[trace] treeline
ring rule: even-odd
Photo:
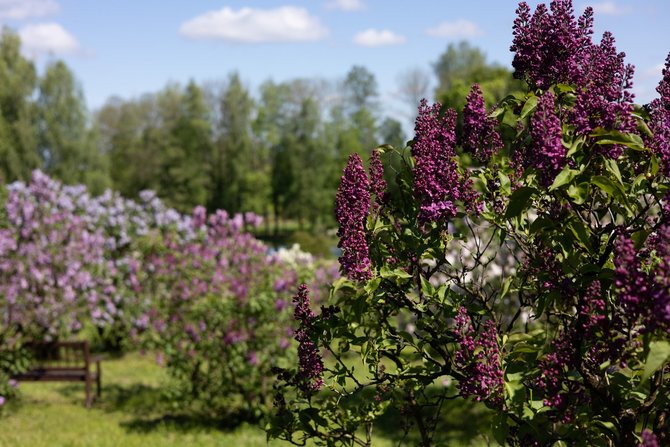
[[[322,228],[333,224],[332,204],[342,168],[351,152],[367,153],[380,144],[405,145],[402,122],[383,115],[375,76],[363,66],[355,66],[337,83],[318,79],[297,79],[284,82],[265,81],[254,95],[235,72],[221,82],[170,84],[159,91],[131,99],[112,98],[93,115],[87,112],[81,88],[69,68],[61,61],[50,62],[39,77],[32,61],[21,56],[19,36],[4,28],[0,48],[0,177],[6,182],[27,178],[36,167],[67,183],[83,183],[95,194],[112,187],[131,199],[147,188],[155,191],[169,205],[181,211],[189,211],[196,205],[204,205],[211,211],[222,208],[230,212],[251,211],[261,215],[277,229],[280,222],[295,221],[301,227]],[[487,63],[482,52],[466,43],[450,46],[433,67],[439,84],[432,90],[430,73],[422,69],[408,70],[398,80],[398,94],[413,111],[420,98],[434,96],[460,109],[461,104],[451,104],[451,98],[461,98],[471,82],[482,82],[488,103],[497,101],[514,87],[509,70]]]
[[[252,211],[277,221],[291,219],[311,227],[330,223],[334,195],[343,164],[350,153],[369,151],[382,142],[405,143],[401,124],[389,118],[381,121],[378,104],[377,85],[373,75],[363,67],[356,66],[351,69],[342,83],[335,87],[323,81],[300,79],[279,83],[268,81],[262,84],[256,97],[247,89],[237,73],[230,74],[224,82],[199,85],[191,81],[185,87],[169,85],[160,91],[130,100],[111,99],[96,115],[99,142],[110,161],[110,173],[114,186],[125,195],[132,196],[142,189],[152,189],[177,209],[186,210],[197,204],[205,204],[209,210]]]

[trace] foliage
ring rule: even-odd
[[[140,202],[129,201],[110,191],[93,198],[83,186],[65,186],[36,170],[30,183],[16,182],[10,185],[6,206],[8,225],[0,230],[0,307],[3,317],[0,327],[0,350],[3,359],[0,395],[10,398],[5,377],[26,364],[11,361],[20,350],[21,340],[49,340],[72,337],[86,327],[94,327],[104,349],[118,351],[142,341],[151,348],[159,350],[177,384],[173,397],[183,404],[190,402],[207,414],[241,411],[258,417],[267,404],[272,361],[296,356],[290,342],[289,289],[299,281],[315,283],[315,290],[333,281],[338,272],[297,249],[272,253],[247,230],[260,224],[261,219],[252,213],[229,215],[223,210],[208,217],[203,207],[196,208],[191,218],[166,207],[151,190],[140,193]]]
[[[670,204],[668,172],[670,106],[670,55],[658,91],[661,96],[645,109],[632,104],[632,69],[615,49],[612,35],[605,33],[600,43],[591,41],[593,11],[589,8],[576,20],[570,0],[556,0],[532,13],[525,3],[520,4],[514,26],[515,76],[530,85],[526,93],[510,95],[488,114],[478,85],[472,87],[466,102],[463,135],[456,137],[456,111],[421,104],[409,152],[383,147],[385,166],[399,158],[394,195],[380,190],[378,166],[372,162],[368,181],[361,159],[352,155],[343,175],[337,199],[342,271],[348,276],[334,285],[328,306],[316,313],[309,306],[309,291],[301,286],[295,299],[301,355],[297,367],[283,369],[275,386],[277,411],[268,434],[300,444],[308,438],[324,445],[370,445],[373,427],[382,414],[394,410],[405,416],[407,432],[415,432],[422,446],[440,443],[439,414],[454,398],[482,402],[495,414],[493,426],[496,441],[502,445],[664,445],[670,442],[670,283]],[[481,162],[480,168],[465,168],[456,154],[457,144]],[[331,366],[322,361],[322,355],[335,360]]]
[[[150,248],[145,267],[151,274],[145,286],[152,299],[151,308],[145,317],[150,340],[148,347],[160,350],[162,359],[177,384],[172,390],[173,398],[183,406],[189,404],[206,414],[218,417],[243,414],[255,419],[263,414],[271,402],[271,369],[275,364],[288,365],[296,355],[290,341],[290,291],[300,281],[313,282],[317,290],[333,279],[316,264],[311,256],[296,249],[280,251],[269,256],[267,247],[244,231],[244,227],[259,225],[260,219],[251,213],[230,217],[221,210],[205,221],[204,208],[197,208],[191,221],[196,234],[191,240],[180,240],[167,236]]]

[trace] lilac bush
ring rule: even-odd
[[[85,328],[95,328],[106,349],[121,349],[139,346],[158,351],[174,380],[171,396],[184,405],[192,402],[194,409],[219,416],[240,410],[258,418],[271,400],[271,368],[274,361],[290,363],[299,357],[292,327],[292,292],[299,282],[309,282],[318,301],[325,286],[340,276],[335,264],[315,259],[297,248],[273,252],[248,231],[260,224],[260,218],[252,213],[229,215],[223,210],[208,216],[203,207],[197,207],[189,217],[168,208],[150,191],[142,192],[138,201],[127,200],[110,191],[93,198],[83,186],[65,186],[36,170],[29,184],[19,182],[9,185],[5,206],[6,218],[0,230],[0,396],[8,400],[16,394],[7,378],[29,364],[22,359],[21,342],[25,340],[54,340],[74,337]]]
[[[485,433],[501,445],[538,446],[573,445],[605,446],[670,445],[670,191],[668,137],[670,130],[670,55],[658,88],[659,98],[643,108],[632,103],[632,69],[616,49],[612,35],[606,32],[599,43],[593,41],[593,12],[589,7],[576,19],[571,0],[555,0],[532,11],[524,2],[519,6],[513,28],[514,76],[527,81],[528,92],[503,99],[494,110],[487,112],[474,85],[463,112],[463,141],[458,141],[454,132],[457,111],[421,102],[410,151],[384,147],[381,161],[402,167],[396,177],[397,191],[390,197],[362,177],[362,162],[356,159],[356,183],[346,169],[342,189],[358,188],[356,197],[367,197],[366,207],[358,203],[357,247],[365,247],[364,256],[341,258],[343,273],[364,270],[367,275],[339,280],[331,291],[329,306],[302,312],[308,316],[307,352],[310,359],[325,358],[322,368],[311,369],[320,387],[300,386],[308,361],[279,371],[275,400],[277,411],[268,434],[300,445],[309,439],[321,445],[369,445],[382,414],[401,416],[406,438],[423,446],[443,444],[449,431],[439,412],[458,400],[486,405],[493,424]],[[460,151],[474,155],[481,166],[464,168]],[[379,164],[372,159],[370,178],[378,178]],[[363,189],[386,200],[371,203]],[[337,209],[349,206],[338,200]]]
[[[335,280],[338,271],[295,248],[271,253],[266,245],[244,230],[260,224],[260,218],[252,213],[229,215],[221,210],[207,217],[203,208],[195,208],[191,221],[193,236],[187,240],[174,233],[166,234],[147,249],[144,267],[148,273],[144,285],[145,293],[152,301],[145,318],[145,347],[159,352],[173,380],[172,397],[183,406],[217,417],[240,415],[253,418],[262,416],[272,404],[272,368],[278,365],[287,366],[298,358],[306,358],[305,343],[292,328],[293,305],[291,295],[300,282],[308,282],[316,292]]]

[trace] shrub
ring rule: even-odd
[[[409,151],[380,148],[385,164],[400,164],[393,196],[380,185],[379,163],[373,163],[368,177],[357,154],[351,157],[342,177],[337,203],[342,269],[347,277],[333,286],[330,305],[318,314],[306,307],[308,292],[302,287],[296,297],[299,341],[303,354],[297,367],[282,370],[276,385],[277,414],[269,427],[269,435],[300,443],[309,438],[326,445],[369,445],[375,420],[392,408],[409,420],[405,427],[416,432],[422,446],[433,445],[440,409],[454,398],[483,402],[495,414],[494,435],[499,444],[515,445],[662,445],[670,443],[670,195],[670,57],[658,88],[660,97],[646,107],[635,106],[631,92],[633,70],[616,51],[612,35],[606,32],[599,44],[592,41],[592,9],[575,20],[571,1],[557,0],[532,10],[523,2],[517,10],[513,44],[515,76],[527,82],[528,93],[507,97],[492,111],[485,110],[478,86],[473,86],[464,111],[463,141],[455,141],[456,112],[422,102]],[[458,159],[461,148],[480,164],[465,169]],[[325,352],[333,361],[322,361]]]

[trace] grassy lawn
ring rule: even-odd
[[[171,410],[162,399],[160,385],[166,381],[165,371],[156,365],[151,357],[132,354],[123,358],[102,361],[103,381],[102,399],[89,410],[84,407],[84,383],[21,383],[22,398],[21,402],[9,408],[9,415],[0,421],[0,447],[23,447],[60,446],[65,447],[92,446],[98,447],[209,446],[267,446],[265,433],[256,427],[245,425],[229,430],[223,429],[213,423],[168,415],[180,413],[178,408]],[[278,442],[270,442],[272,446],[285,444]]]
[[[215,422],[184,416],[178,407],[172,407],[162,398],[161,385],[167,381],[166,371],[155,364],[152,357],[130,354],[122,358],[103,360],[103,385],[102,398],[88,411],[84,406],[84,383],[21,383],[22,398],[20,402],[11,404],[6,417],[0,419],[0,447],[29,446],[89,447],[218,446],[285,446],[289,444],[278,441],[267,443],[264,431],[252,425],[243,425],[225,429],[225,422]],[[447,430],[452,434],[446,436],[449,446],[486,445],[473,429],[473,423],[480,414],[460,408],[453,408]],[[389,414],[380,423],[373,445],[381,447],[396,445],[414,445],[416,440],[401,439],[397,419]],[[471,445],[465,439],[476,438]]]

